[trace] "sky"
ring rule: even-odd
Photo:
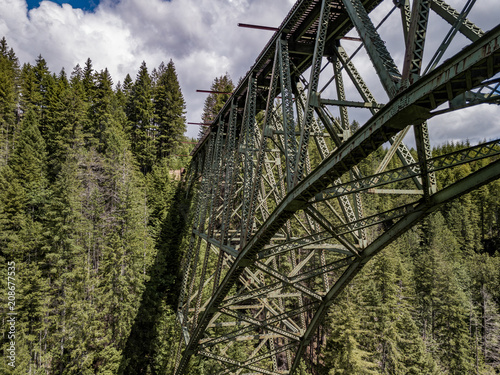
[[[65,1],[58,0],[53,2],[60,5],[64,4],[68,4],[72,6],[72,8],[78,8],[87,11],[93,11],[99,4],[99,0],[75,0]],[[27,0],[28,9],[38,8],[41,2],[41,0]]]
[[[124,79],[128,73],[134,80],[141,64],[144,60],[150,70],[173,59],[186,104],[188,122],[199,122],[207,94],[197,93],[196,89],[209,89],[214,79],[228,73],[236,83],[249,69],[274,32],[237,27],[238,22],[269,26],[279,26],[294,4],[295,0],[49,0],[0,0],[0,37],[5,36],[9,45],[13,48],[21,63],[34,63],[38,55],[42,55],[52,72],[58,73],[63,67],[69,75],[77,64],[83,66],[88,57],[97,71],[108,68],[115,84]],[[458,112],[436,120],[430,131],[435,143],[440,143],[448,139],[460,140],[467,138],[475,141],[500,137],[498,107],[489,105]],[[497,4],[497,0],[479,0],[468,17],[486,31],[498,23]],[[379,29],[397,63],[402,66],[402,32],[396,31],[394,24],[401,24],[395,11],[387,24]],[[366,54],[359,53],[353,61],[378,98],[384,98],[384,94]],[[429,20],[428,46],[439,45],[449,26],[438,18]],[[374,22],[378,22],[393,6],[392,0],[386,0],[373,15]],[[355,109],[350,117],[362,123],[370,117],[367,111],[357,113]],[[457,37],[457,42],[449,48],[448,56],[463,48],[465,41]],[[457,9],[463,8],[466,0],[446,0]],[[188,125],[188,135],[196,137],[199,128]],[[345,42],[345,48],[351,52],[357,47],[356,42]],[[347,93],[355,99],[354,87],[346,87]],[[330,93],[327,88],[323,95],[327,98]]]

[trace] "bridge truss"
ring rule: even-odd
[[[176,374],[186,373],[192,356],[205,356],[221,374],[293,374],[329,308],[335,308],[335,298],[372,257],[427,215],[453,199],[500,177],[500,140],[487,141],[446,155],[432,156],[429,126],[439,126],[453,112],[477,105],[498,107],[499,102],[500,25],[486,32],[466,18],[476,1],[467,0],[461,12],[442,0],[401,0],[298,0],[195,149],[186,186],[195,192],[192,226],[184,266],[184,275],[177,313],[183,336],[176,357]],[[449,186],[441,186],[436,178],[440,171],[485,158],[497,160]],[[449,32],[441,43],[427,40],[430,18],[448,25]],[[385,146],[383,161],[365,163],[380,146]],[[392,43],[399,44],[399,67],[390,51]],[[413,139],[416,151],[405,146],[404,139]],[[388,41],[382,38],[384,28],[391,30]],[[454,54],[449,52],[458,39],[461,44]],[[354,115],[363,126],[353,130]],[[383,196],[383,204],[368,204]]]

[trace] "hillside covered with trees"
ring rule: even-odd
[[[107,70],[95,71],[90,59],[70,72],[51,73],[41,55],[33,64],[21,64],[4,38],[0,42],[0,241],[2,337],[1,374],[172,374],[178,338],[175,314],[179,287],[181,263],[191,201],[180,184],[172,179],[169,172],[187,166],[190,147],[185,136],[185,104],[172,60],[150,71],[143,62],[134,80],[130,75],[115,85]],[[299,370],[300,375],[367,374],[500,374],[500,181],[496,181],[447,205],[400,238],[369,263],[343,293],[321,327]],[[15,262],[16,294],[16,368],[9,367],[7,360],[7,263]],[[447,186],[488,159],[438,174],[438,183]],[[212,363],[196,357],[190,364],[189,374],[200,375],[218,373]],[[207,99],[203,121],[210,121],[222,104],[220,98],[212,95]],[[231,91],[234,86],[227,75],[214,80],[213,91]],[[450,144],[433,149],[435,155],[464,147],[468,144]],[[382,148],[364,161],[361,170],[385,156]],[[383,206],[384,199],[373,195],[366,203]],[[320,155],[311,155],[311,160],[318,160]]]
[[[21,65],[4,38],[0,42],[0,241],[2,336],[2,354],[0,373],[27,374],[43,373],[92,374],[138,373],[125,358],[136,358],[135,350],[150,350],[146,342],[158,344],[153,338],[160,334],[164,336],[175,322],[171,306],[176,301],[168,300],[177,281],[178,245],[168,243],[176,239],[184,217],[175,215],[188,210],[181,207],[183,199],[169,173],[187,164],[189,151],[192,147],[185,138],[185,104],[172,60],[150,71],[143,62],[134,80],[128,76],[115,86],[107,70],[95,71],[89,58],[81,68],[78,64],[68,76],[64,70],[57,74],[50,72],[42,56],[33,64]],[[15,262],[16,360],[15,370],[8,366],[7,357],[7,262]],[[146,298],[153,302],[140,310],[141,301]],[[151,316],[157,317],[158,326],[149,324]],[[147,332],[140,327],[142,318],[147,322]]]

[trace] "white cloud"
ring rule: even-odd
[[[142,61],[146,61],[150,71],[162,62],[174,61],[187,106],[187,117],[189,121],[199,121],[206,96],[194,90],[209,88],[214,78],[228,72],[235,82],[247,72],[273,33],[266,31],[238,28],[237,22],[273,26],[279,26],[295,2],[290,0],[103,0],[93,12],[85,12],[66,4],[61,6],[47,0],[43,1],[38,8],[27,11],[26,0],[0,0],[0,37],[4,35],[22,62],[33,63],[39,54],[45,58],[51,70],[57,73],[63,66],[69,74],[76,64],[83,64],[89,56],[97,70],[108,68],[115,82],[122,81],[128,72],[134,79]],[[400,68],[402,63],[402,35],[398,10],[380,31]],[[486,31],[498,23],[498,19],[491,9],[495,9],[497,0],[483,0],[476,3],[469,17]],[[353,60],[381,103],[387,100],[372,66],[365,58]],[[435,15],[431,19],[427,45],[435,48],[440,42],[448,25]],[[462,136],[467,137],[467,119],[477,118],[473,115],[464,116],[460,121],[449,115],[441,117],[440,122],[454,121],[448,128],[440,125],[439,129],[452,129]],[[373,16],[376,24],[393,6],[393,1],[387,0],[375,12]],[[490,116],[483,119],[497,123],[487,129],[494,129],[498,137],[498,116]],[[459,10],[464,6],[465,0],[448,0],[449,4]],[[496,107],[483,111],[481,106],[464,113],[489,113]],[[445,139],[445,131],[434,131],[437,142]],[[344,46],[352,51],[356,44],[347,41]],[[195,136],[199,130],[191,126],[189,134]],[[455,51],[461,49],[463,41],[452,47]],[[367,114],[360,117],[361,124],[368,118]],[[356,111],[352,111],[351,121],[355,119]],[[359,96],[353,94],[353,100],[359,100]]]
[[[205,96],[194,90],[209,88],[214,78],[228,72],[236,82],[247,71],[272,33],[253,30],[243,30],[237,27],[237,22],[251,22],[278,26],[293,4],[290,0],[275,1],[269,4],[264,0],[125,0],[119,1],[105,0],[92,12],[85,12],[66,4],[62,6],[50,1],[43,1],[38,8],[28,11],[25,0],[0,0],[0,35],[5,36],[22,63],[28,62],[33,63],[39,54],[44,57],[52,71],[57,72],[64,67],[68,73],[78,64],[83,65],[87,58],[91,59],[95,69],[100,70],[107,67],[116,83],[129,74],[134,78],[142,61],[146,61],[150,71],[162,61],[174,60],[187,106],[188,120],[199,121]],[[195,136],[199,130],[192,128],[190,134]]]

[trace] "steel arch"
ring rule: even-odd
[[[388,244],[442,204],[500,177],[500,161],[496,161],[452,185],[438,189],[436,174],[441,170],[484,158],[499,158],[500,140],[478,144],[450,154],[432,157],[428,121],[437,116],[476,105],[499,104],[500,25],[486,32],[466,18],[475,1],[468,0],[461,13],[442,0],[415,0],[410,8],[409,0],[397,0],[389,15],[399,10],[405,56],[400,70],[371,17],[383,0],[299,0],[259,56],[194,151],[187,185],[196,191],[193,225],[184,264],[184,275],[177,314],[183,336],[177,353],[176,374],[184,374],[192,354],[201,355],[218,362],[221,373],[293,374],[324,315],[337,296],[367,262]],[[372,92],[360,72],[363,65],[344,49],[343,42],[352,40],[351,31],[356,31],[381,89]],[[449,24],[450,31],[443,42],[433,49],[429,67],[423,68],[426,36],[431,13]],[[391,194],[401,198],[393,199],[389,208],[375,209],[366,204],[372,194]],[[439,65],[456,33],[463,35],[471,42]],[[386,148],[384,160],[370,170],[360,165],[384,144]],[[368,120],[357,131],[353,131],[349,116],[362,109],[368,113]],[[416,150],[412,152],[402,141],[413,127]],[[397,168],[386,169],[393,158]],[[322,160],[310,160],[312,151]],[[330,108],[335,108],[339,116],[332,115]]]

